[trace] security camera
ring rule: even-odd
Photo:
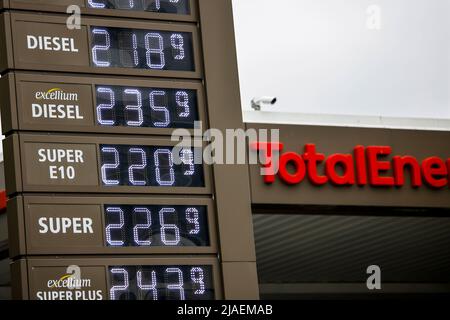
[[[261,110],[262,106],[267,105],[273,105],[277,102],[277,98],[275,97],[265,96],[263,97],[253,98],[251,102],[251,106],[254,110],[258,111]]]

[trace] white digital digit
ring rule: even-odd
[[[116,102],[115,99],[115,95],[114,91],[110,88],[104,87],[98,87],[97,90],[98,94],[104,94],[108,96],[109,102],[110,103],[99,104],[96,109],[97,115],[97,119],[98,123],[102,125],[113,126],[115,125],[115,120],[111,119],[106,119],[103,115],[104,110],[111,110],[111,113],[114,114],[113,110],[115,107]]]
[[[146,218],[146,223],[144,224],[136,224],[133,229],[134,241],[138,246],[150,246],[151,244],[151,240],[140,240],[139,237],[139,230],[150,230],[152,224],[151,215],[151,211],[146,208],[134,208],[133,212],[134,211],[135,215],[140,215],[144,214]]]
[[[138,66],[139,62],[138,47],[137,35],[135,34],[132,35],[133,51],[133,57],[135,66]]]
[[[178,55],[177,53],[174,57],[175,60],[182,60],[185,58],[184,39],[182,35],[180,34],[172,34],[171,37],[171,45],[173,49],[178,50]]]
[[[165,66],[164,42],[164,40],[160,33],[147,33],[145,36],[145,44],[146,52],[147,64],[150,69],[163,69]],[[152,55],[159,55],[159,63],[153,63]],[[156,42],[157,46],[152,48],[152,42]]]
[[[155,0],[155,6],[157,10],[160,10],[161,6],[161,0]],[[168,2],[173,3],[179,3],[179,0],[171,0]]]
[[[128,289],[129,285],[129,275],[127,271],[123,268],[115,268],[110,270],[111,274],[115,275],[116,274],[122,274],[123,276],[123,284],[121,285],[115,285],[111,287],[110,292],[110,299],[112,300],[116,300],[116,292],[125,291]]]
[[[165,245],[170,246],[175,246],[179,244],[180,242],[180,232],[178,227],[174,224],[166,224],[165,221],[165,215],[173,214],[177,211],[173,208],[162,208],[159,213],[159,217],[161,228],[161,240]],[[167,240],[167,236],[166,232],[172,229],[175,239],[171,240]]]
[[[135,179],[134,175],[134,171],[137,170],[142,170],[146,169],[147,166],[146,153],[143,149],[139,148],[130,148],[128,153],[129,155],[129,163],[132,163],[131,158],[133,154],[137,154],[140,155],[140,163],[138,164],[134,164],[130,165],[128,169],[129,179],[130,183],[135,186],[142,186],[146,185],[146,181],[144,180],[139,180]],[[145,176],[145,172],[144,170],[144,174]]]
[[[188,223],[194,225],[194,228],[189,231],[189,234],[194,235],[200,234],[199,210],[195,208],[187,208],[185,212],[186,216],[186,221],[187,219]]]
[[[137,35],[134,33],[131,34],[131,47],[130,44],[130,32],[120,32],[119,35],[119,46],[120,60],[123,66],[130,66],[130,50],[131,52],[131,57],[133,66],[136,67],[139,65],[138,44],[137,39]]]
[[[167,268],[166,270],[167,276],[172,273],[176,273],[178,277],[178,282],[175,284],[168,284],[167,287],[168,290],[175,290],[179,291],[180,300],[185,300],[184,286],[183,273],[180,268]]]
[[[185,170],[183,174],[186,176],[191,176],[195,174],[195,170],[194,157],[193,151],[190,149],[182,149],[180,152],[181,157],[180,157],[183,164],[189,167],[187,170]]]
[[[136,89],[125,89],[123,94],[128,95],[135,96],[136,105],[128,105],[125,107],[126,113],[127,116],[129,111],[130,112],[137,113],[137,120],[135,121],[127,120],[127,122],[126,122],[128,126],[133,126],[138,127],[142,125],[144,121],[144,119],[142,107],[142,95],[140,91]]]
[[[152,270],[151,273],[151,281],[149,285],[147,284],[143,284],[142,279],[142,272],[140,269],[137,273],[137,279],[138,287],[143,291],[151,291],[152,293],[152,299],[154,300],[158,300],[157,285],[157,283],[156,272]]]
[[[163,121],[157,121],[152,124],[156,127],[168,127],[170,123],[170,113],[167,107],[165,106],[157,106],[156,103],[155,98],[158,96],[166,97],[166,92],[164,91],[152,91],[149,96],[150,102],[150,106],[153,111],[163,113],[164,119]]]
[[[103,35],[104,37],[104,43],[103,45],[97,44],[93,46],[92,51],[92,56],[94,64],[99,67],[108,67],[112,64],[109,62],[111,61],[99,60],[98,57],[99,52],[105,52],[108,58],[108,60],[110,59],[110,53],[109,51],[111,43],[110,40],[110,35],[108,31],[104,29],[97,29],[97,28],[92,30],[93,37]]]
[[[198,267],[195,267],[191,269],[191,277],[192,281],[196,284],[198,284],[198,289],[194,291],[194,294],[197,295],[203,295],[205,292],[204,273],[203,269]]]
[[[112,233],[111,235],[112,230],[121,230],[121,235],[123,232],[123,227],[125,223],[124,214],[123,210],[121,208],[117,207],[108,207],[106,210],[107,215],[118,215],[119,219],[119,223],[112,223],[107,225],[105,231],[106,229],[106,237],[107,243],[111,246],[123,246],[125,241],[121,240],[113,240]]]
[[[181,118],[185,118],[190,116],[189,96],[187,92],[183,91],[180,91],[176,92],[176,102],[179,107],[183,108],[183,111],[179,113],[179,117]]]
[[[119,185],[120,181],[118,180],[114,180],[108,179],[108,174],[107,170],[115,170],[117,174],[117,172],[120,164],[119,157],[119,153],[117,149],[112,147],[104,147],[103,146],[102,151],[103,154],[108,153],[112,153],[114,156],[114,163],[106,163],[102,165],[101,170],[102,176],[102,180],[105,185]]]
[[[105,8],[106,6],[105,4],[95,0],[88,0],[88,3],[91,8]]]
[[[172,186],[175,182],[175,174],[173,166],[174,165],[173,160],[173,156],[171,150],[167,149],[157,149],[154,153],[154,158],[156,178],[157,183],[161,186]],[[168,171],[168,177],[167,174],[163,180],[163,178],[161,172],[161,161],[160,159],[162,155],[165,155],[167,159],[168,165],[167,163]]]
[[[135,4],[134,1],[135,0],[116,0],[116,7],[119,9],[133,9]]]

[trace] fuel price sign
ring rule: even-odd
[[[15,230],[11,230],[10,239],[10,256],[15,257],[27,255],[62,254],[173,254],[192,253],[213,254],[217,253],[215,206],[212,200],[207,198],[198,198],[192,199],[179,196],[140,196],[126,197],[122,196],[94,195],[49,196],[28,194],[10,199],[9,208],[11,219],[15,221]]]
[[[221,298],[221,287],[219,277],[220,272],[216,258],[166,258],[114,257],[97,258],[87,257],[58,259],[52,258],[30,258],[17,260],[12,266],[13,274],[29,281],[30,285],[29,291],[23,291],[21,296],[25,299],[38,300],[209,300]]]
[[[5,159],[5,164],[10,168],[16,168],[7,174],[7,180],[16,182],[7,184],[7,190],[8,194],[25,191],[34,192],[93,192],[116,193],[158,193],[193,194],[210,194],[210,171],[202,162],[202,150],[201,141],[196,143],[200,147],[181,147],[165,139],[133,138],[113,138],[94,136],[62,136],[23,134],[15,134],[8,137],[5,142],[5,154],[10,154]],[[15,175],[10,180],[9,175]]]
[[[9,250],[12,260],[12,284],[14,298],[47,300],[168,300],[253,299],[258,297],[255,255],[249,198],[248,169],[244,166],[210,166],[203,162],[205,147],[202,134],[210,126],[222,130],[245,127],[241,120],[232,17],[231,0],[0,0],[0,101],[2,125],[6,191],[8,195]],[[71,28],[77,18],[66,13],[79,8],[82,14],[81,25]]]
[[[71,30],[67,28],[65,17],[49,15],[38,15],[23,13],[3,13],[0,18],[0,26],[5,29],[6,41],[12,41],[13,46],[6,48],[11,52],[2,59],[8,60],[1,63],[11,69],[45,70],[107,74],[156,76],[167,77],[201,79],[202,75],[198,29],[195,25],[155,22],[141,22],[133,20],[118,20],[102,18],[83,18],[81,29]]]
[[[0,97],[11,102],[1,105],[3,129],[4,133],[20,130],[49,130],[63,132],[87,132],[98,133],[172,135],[173,129],[187,129],[192,135],[197,121],[206,122],[203,84],[196,81],[141,79],[134,77],[82,77],[69,74],[60,75],[54,74],[41,75],[35,72],[11,72],[0,79]]]

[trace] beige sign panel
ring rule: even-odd
[[[23,120],[25,125],[32,125],[37,122],[47,127],[59,122],[66,125],[73,123],[78,126],[88,126],[94,122],[92,111],[88,108],[92,101],[92,88],[88,85],[82,85],[76,86],[66,83],[32,82],[22,82],[21,85],[16,85],[16,90],[18,90],[18,96],[21,101],[17,104],[24,107],[19,109],[17,113]]]
[[[75,143],[71,144],[65,143],[54,143],[30,142],[24,144],[23,159],[24,177],[26,177],[23,183],[32,187],[45,185],[54,186],[68,186],[72,185],[83,186],[94,186],[98,185],[98,174],[93,174],[92,165],[96,163],[97,159],[96,145],[92,144],[81,144]]]
[[[42,11],[47,12],[53,12],[66,13],[67,7],[73,5],[80,6],[82,14],[87,15],[95,15],[117,17],[122,17],[137,18],[157,20],[186,21],[197,21],[197,2],[194,0],[187,0],[189,9],[189,13],[168,13],[157,9],[157,4],[155,4],[154,11],[132,10],[132,8],[126,6],[122,9],[111,9],[95,8],[95,4],[101,4],[96,6],[102,6],[107,1],[101,1],[91,0],[92,5],[89,5],[89,0],[2,0],[7,2],[4,5],[5,8]],[[160,8],[164,9],[160,4]]]
[[[169,164],[167,154],[176,143],[165,139],[136,138],[88,136],[72,136],[29,134],[14,134],[7,137],[4,142],[5,164],[11,170],[6,173],[6,185],[7,193],[11,195],[18,192],[64,192],[129,193],[212,194],[210,167],[200,164],[196,165],[183,163],[178,165],[180,171],[174,172],[175,164]],[[114,170],[114,177],[119,174],[130,174],[131,165],[123,162],[123,160],[130,161],[131,157],[137,161],[134,165],[138,170],[145,170],[145,181],[139,184],[131,185],[122,179],[122,183],[107,183],[111,179],[104,174],[107,168]],[[114,150],[108,148],[107,153],[112,158],[102,165],[101,145],[116,146]],[[165,155],[166,167],[158,167],[158,160],[154,157],[151,162],[146,158],[155,156],[158,150],[158,156]],[[122,146],[128,150],[126,155],[119,158]],[[153,153],[151,148],[156,148]],[[144,150],[148,147],[150,151]],[[152,170],[151,174],[146,172]],[[198,156],[202,157],[199,151]]]
[[[69,30],[65,24],[29,21],[12,13],[13,24],[12,28],[15,51],[15,66],[37,64],[44,65],[63,66],[67,64],[77,67],[85,66],[89,65],[89,56],[83,53],[89,52],[88,45],[86,38],[88,31],[86,26],[82,26],[81,29],[76,32]]]
[[[29,277],[29,285],[30,297],[34,300],[103,300],[107,299],[107,292],[104,274],[104,268],[100,267],[88,267],[80,268],[74,265],[68,266],[56,266],[34,267],[31,269]],[[81,283],[80,288],[71,288],[69,282],[65,283],[65,281],[74,272],[82,274]]]
[[[94,257],[82,257],[70,258],[66,257],[54,258],[53,257],[20,259],[13,263],[12,268],[14,275],[12,286],[15,299],[45,300],[109,300],[112,296],[111,292],[120,291],[115,289],[111,279],[111,267],[117,266],[126,270],[134,270],[140,268],[155,268],[159,273],[164,272],[157,267],[172,268],[177,268],[183,276],[190,276],[183,274],[194,268],[201,268],[208,269],[209,286],[209,298],[218,299],[222,298],[222,288],[218,263],[216,258],[206,257],[173,258],[169,257],[156,257],[148,258],[128,256],[129,257],[106,257],[102,258]],[[183,289],[188,297],[187,291],[192,290],[187,283]],[[130,291],[133,284],[130,280],[129,285]],[[128,275],[134,278],[134,285],[136,275]],[[158,289],[162,288],[158,283]],[[24,287],[25,282],[29,283]]]
[[[260,165],[250,165],[252,200],[253,205],[278,205],[269,208],[275,211],[280,209],[279,205],[309,205],[342,206],[429,207],[435,208],[439,207],[446,208],[450,207],[450,184],[438,189],[427,185],[424,180],[420,187],[413,187],[411,183],[411,172],[408,166],[404,169],[404,182],[402,186],[378,186],[372,185],[368,182],[364,185],[360,185],[356,182],[352,185],[337,185],[330,180],[322,185],[313,184],[308,172],[300,183],[288,184],[277,175],[273,183],[265,183]],[[380,176],[387,177],[393,177],[393,157],[413,156],[420,163],[430,157],[439,157],[444,164],[450,157],[450,133],[444,132],[370,129],[329,127],[247,124],[247,128],[266,129],[280,129],[280,142],[284,144],[281,153],[293,152],[302,155],[305,151],[305,144],[315,144],[316,152],[322,154],[326,159],[335,154],[339,154],[354,157],[354,148],[358,146],[368,147],[373,146],[387,146],[392,149],[391,154],[379,155],[379,161],[387,163],[381,166],[389,165],[389,170],[380,170]],[[317,163],[317,175],[327,176],[325,160]],[[345,174],[338,164],[335,168],[339,175]],[[288,165],[288,171],[295,174],[295,167]],[[352,164],[356,173],[358,177],[358,168],[357,164]],[[440,179],[446,179],[445,175],[440,174]],[[366,168],[365,164],[359,168]]]
[[[164,197],[146,196],[121,197],[113,196],[106,197],[78,196],[45,196],[25,195],[11,199],[8,205],[8,214],[10,218],[10,257],[27,255],[64,254],[185,254],[217,253],[215,208],[212,200],[204,198],[192,199],[185,197]],[[109,230],[111,223],[116,224],[114,219],[109,224],[106,220],[105,206],[112,207],[157,207],[174,208],[181,206],[188,206],[192,208],[205,207],[204,216],[200,217],[200,213],[183,216],[183,212],[176,212],[177,219],[173,220],[169,215],[168,222],[162,222],[155,218],[156,212],[147,211],[152,215],[151,223],[152,235],[149,239],[156,244],[149,243],[138,246],[110,246],[107,240],[107,233],[112,234]],[[126,226],[119,227],[115,226],[115,236],[118,232],[130,234],[137,227],[144,230],[143,223],[150,223],[142,219],[130,224],[132,211],[128,210],[125,214],[127,221]],[[171,223],[170,229],[167,233],[167,245],[155,240],[161,236],[161,228],[167,223]],[[198,236],[183,233],[189,225],[190,232],[197,231]],[[177,232],[180,238],[179,242],[174,244]],[[196,246],[192,240],[198,241]],[[173,232],[174,225],[177,229]],[[199,244],[204,239],[205,243]]]
[[[141,22],[133,20],[117,20],[102,18],[83,18],[81,29],[68,29],[66,23],[67,16],[55,15],[40,15],[25,13],[2,13],[0,20],[5,31],[7,55],[1,57],[2,61],[0,66],[6,65],[8,69],[23,69],[43,71],[57,71],[91,73],[125,75],[133,75],[200,79],[203,74],[198,33],[198,28],[193,25],[151,22]],[[131,41],[132,33],[142,33],[138,40],[142,47],[148,47],[142,51],[136,50],[142,59],[146,59],[146,63],[140,61],[140,67],[135,67],[133,63],[127,60],[135,58],[127,54],[126,63],[131,63],[128,67],[119,67],[111,62],[99,63],[93,63],[97,53],[105,55],[105,59],[110,58],[116,51],[115,60],[122,56],[119,49],[112,46],[109,33],[102,31],[102,43],[94,43],[94,29],[112,28],[128,34],[127,42]],[[158,48],[154,42],[156,38],[161,39],[160,45],[168,46],[167,41],[175,41],[174,45],[177,49],[172,51],[174,64],[187,58],[187,52],[185,48],[187,39],[177,43],[172,36],[180,37],[184,34],[188,34],[192,39],[192,59],[193,71],[187,71],[162,70],[167,59],[162,57],[164,48]],[[164,32],[170,34],[165,41],[161,37]],[[124,39],[118,34],[117,46]]]
[[[1,104],[2,112],[2,129],[4,134],[18,130],[50,131],[59,132],[79,132],[130,134],[171,135],[174,129],[170,127],[178,120],[184,121],[176,126],[194,128],[194,120],[206,123],[206,116],[203,86],[200,82],[146,79],[117,77],[83,77],[70,75],[44,74],[29,72],[10,72],[0,79],[0,96],[3,101],[10,101]],[[97,91],[120,87],[122,95],[125,90],[139,90],[143,102],[141,112],[156,117],[152,122],[165,121],[164,110],[170,112],[167,127],[146,126],[106,125],[101,125],[98,110],[110,108],[101,106],[109,104],[107,100],[97,102]],[[181,107],[173,103],[165,106],[163,111],[153,112],[147,96],[150,92],[160,92],[165,91],[165,99],[175,100],[174,95],[179,92],[195,92],[195,105],[188,104],[189,121],[177,116],[185,112],[185,107]],[[114,115],[123,111],[126,107],[125,103],[135,104],[136,97],[128,95],[129,101],[119,101],[114,104]],[[137,110],[129,113],[136,119]],[[199,115],[196,120],[192,115],[194,113]],[[194,129],[188,129],[193,135]],[[114,101],[118,100],[119,96],[115,96]],[[105,92],[101,98],[107,97]],[[180,106],[185,102],[180,100]],[[170,91],[171,96],[166,92]]]

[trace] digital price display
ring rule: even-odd
[[[215,298],[214,293],[212,270],[211,266],[187,266],[175,265],[173,266],[115,266],[109,267],[108,273],[109,279],[109,290],[110,300],[212,300]]]
[[[84,17],[80,28],[72,30],[67,28],[65,16],[41,15],[15,12],[1,17],[6,28],[5,32],[12,43],[7,47],[8,53],[0,57],[0,72],[10,69],[16,69],[42,71],[52,71],[97,74],[132,75],[176,78],[203,79],[203,67],[198,25],[193,23],[157,22],[153,20],[133,20],[106,18],[94,18]],[[94,12],[103,10],[89,9]],[[122,12],[124,10],[109,10]],[[13,55],[15,59],[8,58]]]
[[[74,192],[115,193],[200,194],[211,194],[211,173],[208,166],[203,164],[203,142],[199,139],[195,139],[188,145],[170,141],[166,138],[160,138],[83,135],[57,135],[20,133],[11,135],[7,137],[4,144],[5,154],[10,152],[11,157],[5,158],[5,162],[15,175],[21,182],[7,186],[8,195],[25,190],[31,192]]]
[[[13,197],[9,203],[9,210],[24,221],[11,235],[11,241],[20,244],[10,248],[10,257],[17,257],[26,255],[67,254],[212,254],[217,254],[216,223],[214,201],[209,197],[192,197],[165,195],[136,195],[132,197],[112,195],[111,196],[98,194],[90,195],[31,195]]]
[[[204,91],[202,84],[196,81],[172,81],[130,77],[82,77],[69,74],[40,74],[21,71],[7,74],[0,79],[0,89],[0,98],[11,101],[0,105],[2,109],[3,133],[20,130],[37,131],[47,131],[51,127],[54,132],[66,132],[159,135],[171,135],[176,128],[186,129],[195,134],[196,122],[206,123]]]
[[[139,247],[162,246],[185,246],[192,247],[209,245],[209,236],[206,207],[204,206],[146,206],[116,205],[104,205],[105,223],[105,237],[107,246],[114,247]]]
[[[104,68],[129,68],[180,71],[195,71],[195,63],[193,55],[193,42],[191,33],[181,32],[119,28],[90,27],[91,39],[91,57],[93,66]]]
[[[194,149],[190,148],[183,148],[177,151],[172,147],[125,146],[123,145],[100,145],[101,161],[101,173],[103,186],[154,186],[177,187],[203,187],[205,184],[202,164],[195,164],[194,157]],[[176,164],[174,160],[174,155],[178,156],[181,163]]]
[[[88,8],[103,9],[132,10],[130,11],[146,11],[163,13],[178,14],[185,15],[190,14],[189,0],[87,0],[87,4]]]
[[[44,257],[28,257],[15,260],[12,267],[14,271],[25,276],[28,280],[28,288],[22,292],[24,299],[43,300],[205,300],[222,299],[222,294],[220,276],[221,272],[217,258],[207,257],[168,257],[124,256],[105,257],[93,256],[64,256],[56,258],[42,256]]]
[[[97,85],[95,90],[96,96],[96,116],[97,124],[103,126],[116,127],[114,126],[131,127],[172,128],[181,128],[194,129],[194,122],[199,120],[197,94],[197,90],[131,87]]]

